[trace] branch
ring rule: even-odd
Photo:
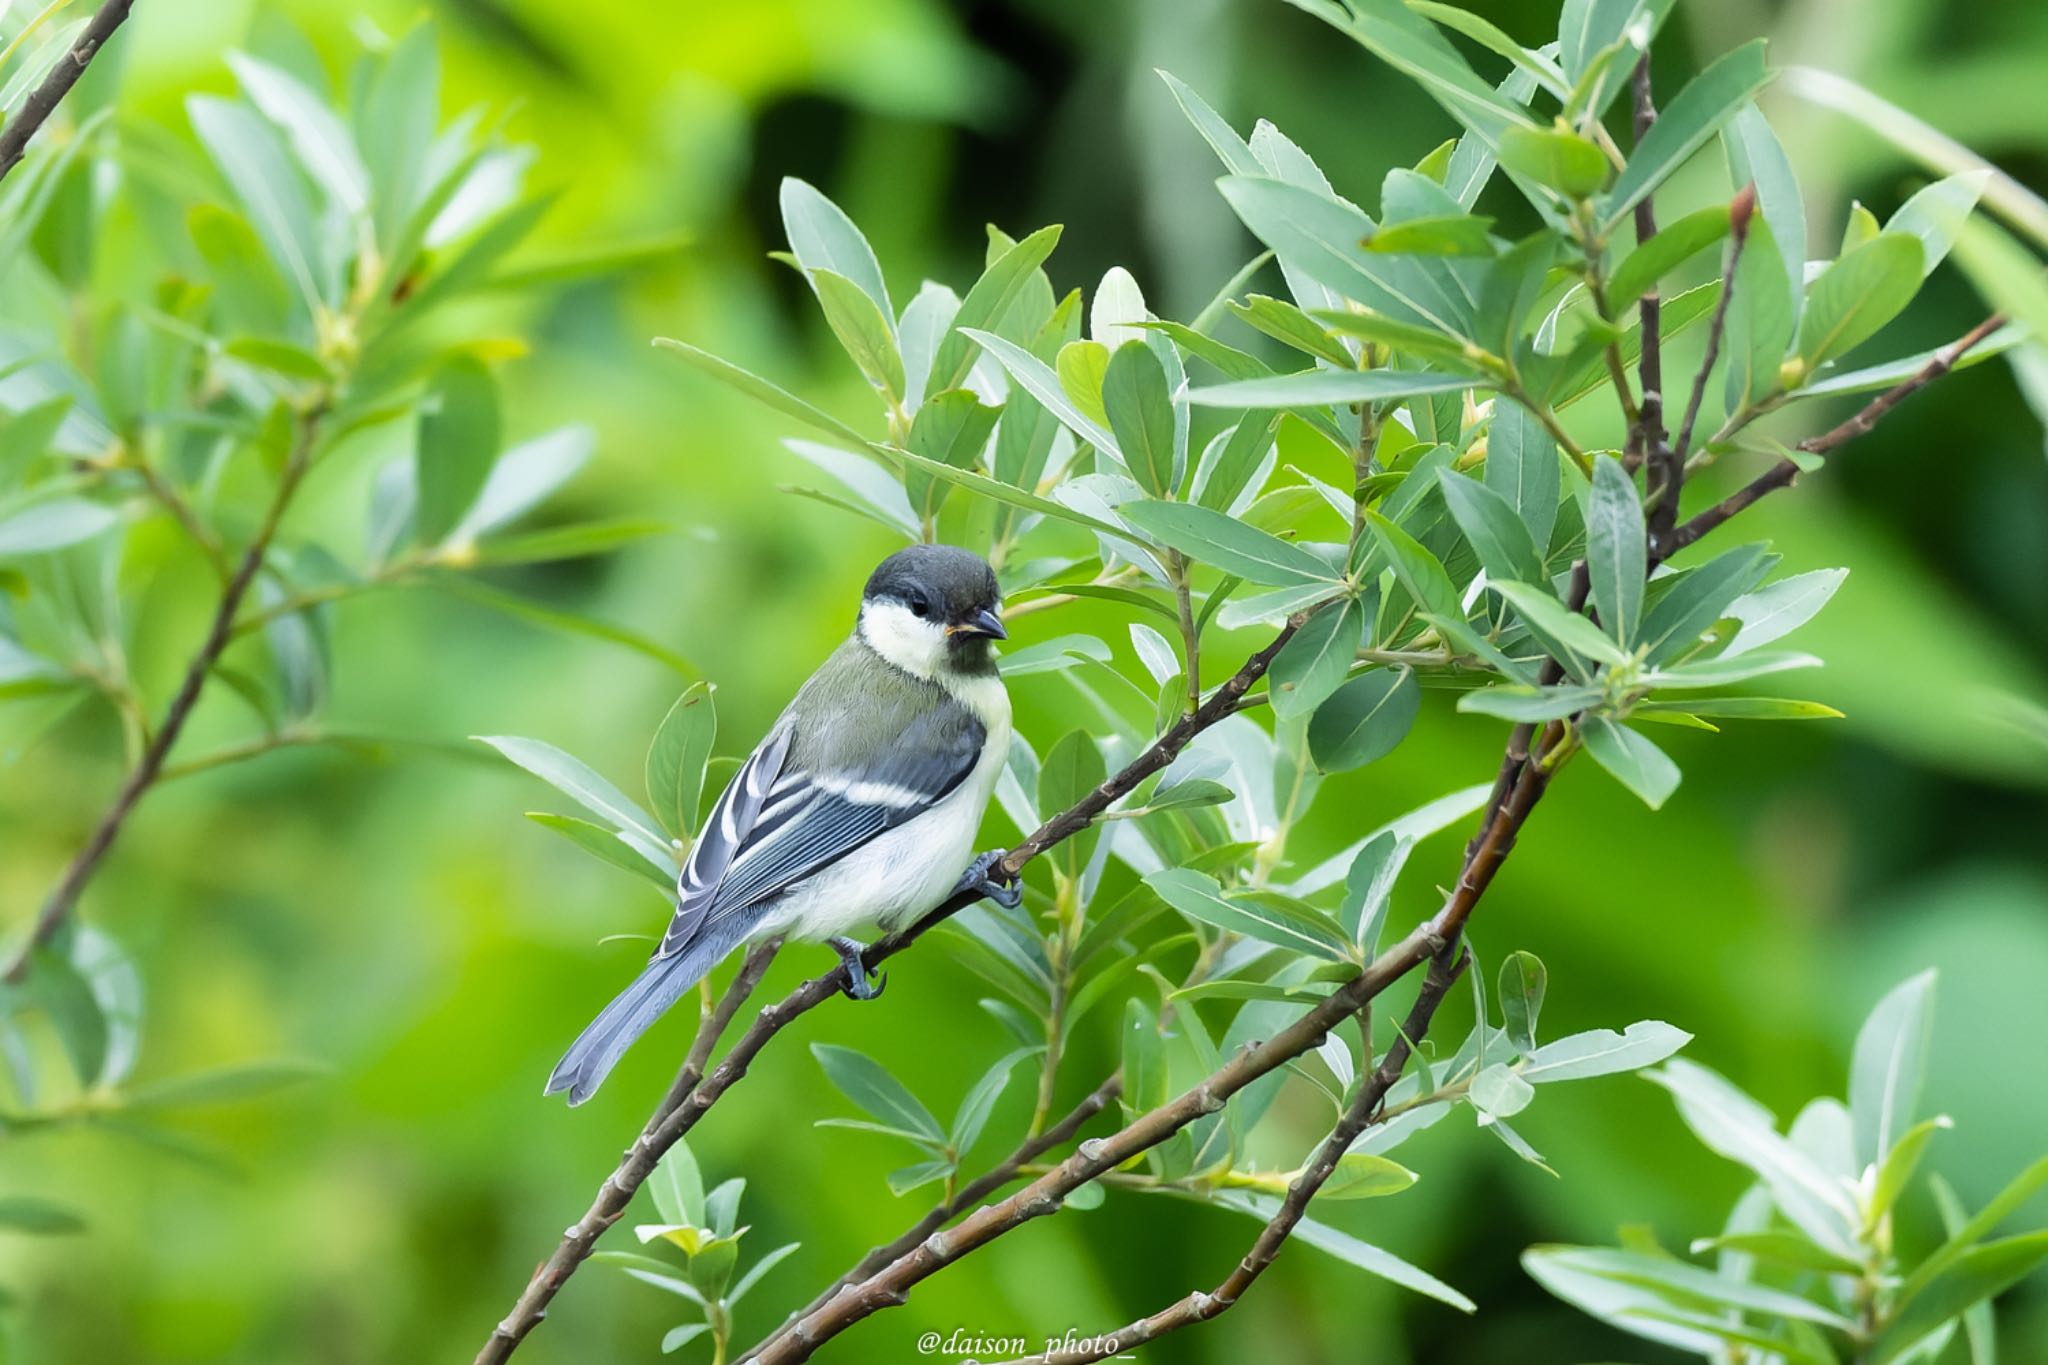
[[[1295,1177],[1279,1209],[1262,1229],[1248,1253],[1213,1292],[1195,1291],[1157,1313],[1088,1339],[1097,1345],[1033,1356],[1006,1365],[1078,1365],[1120,1355],[1178,1329],[1207,1321],[1230,1309],[1276,1259],[1318,1193],[1357,1137],[1380,1119],[1384,1096],[1402,1074],[1411,1051],[1411,1042],[1424,1036],[1443,997],[1470,963],[1469,953],[1449,949],[1433,958],[1401,1032],[1379,1067],[1365,1080],[1309,1166]]]
[[[298,416],[296,438],[260,526],[223,591],[206,637],[189,663],[179,689],[137,763],[83,847],[76,854],[40,912],[28,936],[1,975],[8,983],[21,981],[35,952],[59,930],[112,846],[134,806],[160,777],[166,760],[199,697],[210,672],[232,638],[235,617],[266,556],[285,510],[306,472],[327,405],[323,399],[304,409]]]
[[[22,160],[29,141],[54,112],[113,33],[127,19],[134,0],[106,0],[69,50],[61,57],[23,103],[19,111],[0,128],[0,178],[4,178]]]
[[[1810,454],[1826,454],[1856,438],[1869,433],[1883,417],[1907,397],[1949,372],[1961,357],[2003,323],[2003,316],[1994,313],[1932,358],[1921,370],[1874,398],[1850,418],[1826,432],[1799,442],[1797,449]],[[1770,493],[1793,484],[1801,470],[1792,460],[1781,461],[1718,503],[1693,516],[1673,532],[1673,552],[1691,545]]]
[[[1733,240],[1723,268],[1720,293],[1709,326],[1703,357],[1695,377],[1675,447],[1666,447],[1664,462],[1652,471],[1653,483],[1647,494],[1648,547],[1653,567],[1670,554],[1683,487],[1688,453],[1707,385],[1718,359],[1735,284],[1738,265],[1746,243],[1756,197],[1754,182],[1741,189],[1730,203],[1730,228]]]
[[[907,1253],[954,1218],[1017,1177],[1027,1164],[1066,1141],[1121,1094],[1121,1074],[1109,1077],[1059,1121],[1025,1142],[982,1176],[962,1187],[952,1198],[935,1207],[896,1238],[869,1251],[862,1260],[819,1293],[808,1305],[792,1314],[784,1326],[742,1355],[742,1360],[763,1350],[799,1319],[817,1310],[850,1284],[858,1283]]]
[[[583,1216],[569,1228],[556,1250],[537,1270],[505,1318],[498,1324],[476,1358],[478,1364],[506,1360],[544,1315],[553,1295],[589,1254],[597,1238],[624,1214],[634,1194],[666,1152],[708,1105],[686,1110],[685,1105],[704,1078],[711,1051],[768,967],[780,944],[777,940],[750,948],[726,992],[701,1022],[695,1041],[670,1089]],[[740,1055],[748,1040],[744,1036],[711,1076],[726,1086],[743,1074],[751,1053]],[[767,1020],[781,1005],[763,1009],[760,1020]],[[758,1020],[748,1037],[761,1027]]]
[[[1072,1191],[1161,1142],[1204,1115],[1218,1112],[1237,1091],[1318,1045],[1328,1032],[1369,1004],[1392,983],[1429,958],[1443,956],[1454,943],[1550,781],[1550,771],[1540,762],[1524,762],[1511,788],[1487,816],[1444,909],[1268,1041],[1248,1047],[1197,1086],[1135,1120],[1109,1138],[1081,1143],[1076,1153],[1024,1189],[995,1204],[984,1206],[951,1230],[937,1232],[864,1281],[847,1287],[827,1304],[802,1316],[750,1359],[756,1365],[786,1365],[807,1359],[823,1344],[874,1312],[906,1302],[910,1289],[939,1270],[1031,1220],[1056,1212]]]
[[[621,1215],[632,1196],[664,1154],[740,1079],[763,1047],[795,1019],[838,995],[851,982],[844,963],[803,983],[782,1000],[764,1009],[714,1070],[685,1086],[681,1077],[647,1123],[640,1138],[604,1184],[586,1216],[567,1231],[553,1254],[543,1263],[475,1358],[476,1365],[491,1365],[506,1360],[544,1315],[555,1294],[591,1252],[597,1237]],[[1035,857],[1081,830],[1151,775],[1167,767],[1197,734],[1235,712],[1246,692],[1263,677],[1275,656],[1322,603],[1294,613],[1270,642],[1194,709],[1165,731],[1133,761],[1070,808],[1047,821],[1002,859],[996,871],[1013,878]],[[871,945],[862,957],[870,970],[911,945],[927,931],[982,898],[978,892],[958,892],[910,926]]]

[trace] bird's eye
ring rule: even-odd
[[[927,617],[929,613],[929,603],[923,594],[916,594],[909,599],[908,606],[913,615],[921,619]]]

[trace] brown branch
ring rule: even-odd
[[[623,1215],[636,1191],[689,1124],[668,1132],[673,1121],[704,1077],[709,1055],[768,967],[780,943],[773,941],[750,948],[727,991],[704,1017],[684,1063],[669,1090],[613,1173],[606,1179],[589,1209],[567,1232],[553,1254],[539,1266],[507,1316],[499,1323],[476,1358],[480,1362],[505,1360],[542,1319],[553,1295],[589,1254],[599,1236]],[[730,1053],[713,1075],[725,1075],[735,1062]],[[763,1011],[763,1019],[776,1007]]]
[[[1810,454],[1826,454],[1856,438],[1869,433],[1883,417],[1907,397],[1949,372],[1961,357],[2003,323],[2002,315],[1994,313],[1936,355],[1919,371],[1873,399],[1851,417],[1826,432],[1800,442],[1796,449]],[[1705,536],[1773,491],[1793,485],[1800,471],[1792,460],[1782,460],[1729,496],[1678,526],[1673,535],[1673,550],[1682,549]]]
[[[1736,273],[1746,241],[1757,194],[1753,182],[1740,190],[1730,203],[1731,247],[1723,266],[1720,291],[1710,323],[1701,364],[1697,370],[1675,447],[1666,448],[1667,460],[1652,472],[1652,485],[1647,494],[1648,549],[1652,568],[1670,555],[1686,470],[1685,463],[1709,379],[1718,360],[1736,280]]]
[[[160,777],[167,758],[199,698],[209,674],[231,640],[235,616],[264,561],[284,513],[309,466],[326,404],[324,400],[309,406],[298,415],[296,437],[264,517],[222,593],[207,634],[188,665],[179,689],[133,770],[43,906],[29,934],[1,976],[10,983],[22,980],[35,952],[59,930],[111,848],[134,807]]]
[[[0,178],[4,178],[23,158],[28,143],[52,114],[86,70],[109,37],[127,19],[134,0],[105,0],[71,48],[61,57],[23,103],[19,111],[0,128]]]
[[[935,1232],[882,1270],[845,1289],[824,1306],[800,1317],[750,1359],[758,1365],[783,1365],[808,1359],[821,1345],[871,1314],[903,1303],[914,1286],[951,1263],[1032,1220],[1056,1212],[1072,1191],[1166,1139],[1204,1115],[1218,1112],[1237,1091],[1318,1045],[1329,1031],[1370,1003],[1379,993],[1422,962],[1441,955],[1455,942],[1547,786],[1551,773],[1542,762],[1527,761],[1497,809],[1489,811],[1444,909],[1265,1043],[1246,1048],[1196,1087],[1131,1122],[1109,1138],[1083,1142],[1075,1153],[1021,1191],[977,1211],[952,1229]]]
[[[850,982],[844,963],[803,983],[782,1000],[765,1008],[717,1066],[690,1086],[671,1087],[688,1093],[677,1103],[657,1108],[636,1144],[605,1183],[586,1217],[570,1228],[548,1260],[542,1264],[476,1356],[476,1365],[504,1362],[542,1318],[556,1293],[588,1256],[598,1236],[622,1214],[631,1197],[669,1147],[682,1136],[745,1074],[752,1060],[772,1038],[795,1019],[838,995]],[[1012,878],[1041,853],[1081,830],[1147,778],[1168,766],[1197,735],[1229,715],[1319,604],[1296,612],[1267,644],[1193,710],[1170,727],[1128,765],[1040,827],[1002,858],[997,871]],[[870,969],[910,946],[927,931],[982,898],[979,892],[958,892],[912,925],[871,945],[862,958]]]
[[[1081,1365],[1123,1354],[1180,1328],[1208,1321],[1231,1308],[1277,1258],[1319,1192],[1357,1137],[1377,1121],[1386,1095],[1405,1069],[1413,1041],[1424,1037],[1446,993],[1470,963],[1469,955],[1461,949],[1449,949],[1434,957],[1400,1033],[1378,1068],[1363,1082],[1339,1121],[1320,1145],[1314,1161],[1295,1176],[1279,1209],[1261,1230],[1248,1252],[1223,1282],[1210,1292],[1195,1291],[1152,1315],[1090,1338],[1092,1345],[1014,1360],[1005,1365]]]
[[[1060,1120],[1026,1141],[989,1171],[959,1189],[952,1198],[934,1207],[896,1238],[869,1251],[859,1262],[824,1289],[774,1333],[737,1358],[745,1359],[762,1351],[796,1321],[822,1307],[848,1285],[858,1283],[906,1253],[957,1216],[1014,1179],[1025,1165],[1064,1143],[1121,1094],[1122,1078],[1120,1074],[1109,1077]]]

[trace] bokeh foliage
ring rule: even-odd
[[[1152,65],[1185,75],[1244,126],[1259,112],[1289,128],[1359,203],[1375,201],[1380,167],[1418,161],[1447,131],[1441,116],[1316,25],[1284,10],[1220,8],[1202,25],[1139,6],[1123,32],[1088,7],[990,7],[971,21],[913,5],[758,7],[751,17],[470,8],[444,15],[450,111],[533,87],[509,134],[540,146],[532,177],[575,188],[539,226],[529,263],[688,228],[697,244],[620,280],[466,302],[479,333],[531,331],[532,353],[501,361],[511,439],[589,420],[604,456],[569,487],[559,522],[655,514],[694,529],[599,567],[511,568],[497,582],[661,638],[717,679],[725,752],[737,752],[849,620],[852,583],[893,538],[766,488],[816,475],[774,448],[786,431],[641,349],[659,331],[733,354],[851,422],[870,413],[869,385],[845,370],[800,281],[758,254],[783,242],[775,184],[789,170],[823,186],[865,225],[889,277],[973,282],[985,258],[968,224],[985,215],[1015,233],[1064,220],[1058,279],[1092,280],[1123,259],[1163,314],[1191,316],[1248,255]],[[96,892],[95,914],[147,963],[154,1032],[140,1074],[164,1077],[259,1053],[319,1057],[336,1079],[204,1121],[251,1169],[227,1186],[117,1145],[15,1143],[22,1189],[74,1195],[100,1229],[23,1264],[24,1341],[55,1356],[384,1358],[459,1353],[477,1326],[449,1305],[495,1304],[661,1085],[687,1024],[662,1031],[574,1121],[534,1099],[548,1059],[638,950],[592,946],[607,931],[647,931],[662,911],[568,849],[506,835],[503,814],[523,789],[459,766],[373,768],[298,752],[167,792]],[[1951,986],[1933,1085],[1965,1125],[1934,1159],[1975,1207],[2022,1161],[2034,1103],[1982,1043],[2039,1023],[2023,983],[2042,960],[2040,867],[2021,836],[2039,824],[2041,750],[2009,722],[2040,696],[2042,592],[2032,508],[2043,486],[2038,433],[1989,365],[1936,392],[1761,520],[1799,571],[1857,566],[1807,643],[1831,662],[1811,691],[1849,713],[1835,734],[1671,740],[1689,779],[1662,819],[1583,779],[1561,793],[1523,850],[1481,943],[1530,943],[1575,990],[1550,1006],[1573,1029],[1648,1013],[1684,1024],[1700,1056],[1782,1110],[1832,1083],[1861,1010],[1906,968],[1941,959]],[[1539,1235],[1603,1241],[1622,1219],[1650,1216],[1684,1236],[1739,1191],[1643,1086],[1611,1081],[1577,1105],[1531,1116],[1530,1137],[1572,1180],[1556,1185],[1449,1131],[1420,1135],[1441,1202],[1373,1201],[1370,1234],[1429,1264],[1456,1264],[1489,1311],[1471,1323],[1400,1303],[1304,1256],[1215,1332],[1153,1349],[1194,1360],[1282,1348],[1309,1359],[1366,1325],[1467,1354],[1543,1331],[1561,1360],[1621,1350],[1521,1280],[1512,1251]],[[386,734],[546,733],[612,772],[629,773],[676,691],[673,674],[582,641],[562,642],[427,598],[396,598],[337,610],[332,714]],[[1204,1211],[1166,1209],[1148,1230],[1048,1225],[927,1290],[880,1334],[965,1322],[1044,1333],[1100,1321],[1201,1280],[1230,1249]],[[794,1269],[815,1281],[865,1248],[889,1155],[781,1120],[821,1109],[817,1069],[795,1048],[699,1141],[707,1169],[779,1172],[748,1196],[764,1247],[803,1241]],[[961,1095],[1005,1036],[937,954],[901,963],[888,1014],[831,1011],[812,1036],[888,1058],[923,1094]],[[81,715],[14,759],[5,782],[8,902],[32,905],[110,781],[119,734]],[[288,66],[283,30],[227,12],[173,35],[144,12],[120,87],[119,120],[194,150],[181,102],[195,84],[230,92],[229,45]],[[1304,830],[1328,849],[1490,767],[1495,732],[1425,704],[1403,749],[1335,789],[1368,817]],[[529,1351],[641,1352],[668,1323],[645,1290],[593,1276]],[[1889,6],[1873,47],[1886,92],[2026,171],[2037,133],[1911,99],[1916,6]],[[1888,153],[1829,154],[1849,133],[1786,137],[1800,170],[1847,176],[1883,219],[1920,184]],[[307,526],[360,536],[369,459],[308,497]],[[1988,64],[2043,50],[2037,17],[1992,10],[1964,37]],[[1938,278],[1899,351],[1939,344],[1974,319],[1975,301]],[[92,282],[146,279],[152,233],[118,220],[89,264]],[[202,604],[162,601],[137,665],[167,678]],[[1115,611],[1074,605],[1018,640],[1089,630],[1141,669]],[[1720,13],[1679,16],[1674,63],[1737,45]],[[1015,689],[1028,726],[1063,734],[1059,679],[1022,677]],[[1423,913],[1456,850],[1424,844],[1397,914]],[[356,37],[321,11],[312,55],[338,84]],[[900,1018],[943,1018],[972,1048],[904,1047]],[[1650,916],[1665,951],[1647,959],[1614,930]],[[124,1285],[112,1312],[81,1312],[94,1283]],[[1017,1276],[1050,1277],[1051,1299],[1005,1295]],[[1806,206],[1816,225],[1846,216],[1823,192]],[[1530,37],[1548,16],[1498,16]],[[2041,1330],[2021,1302],[2013,1340]]]

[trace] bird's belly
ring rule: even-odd
[[[904,824],[882,834],[786,891],[751,937],[758,940],[778,935],[808,941],[898,928],[937,905],[953,888],[973,855],[975,837],[1008,748],[1007,733],[986,747],[982,760],[964,782],[938,804]]]

